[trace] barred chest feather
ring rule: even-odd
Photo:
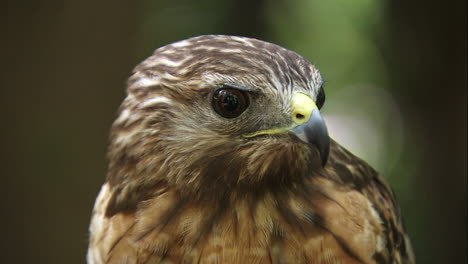
[[[336,192],[334,183],[323,178],[317,178],[313,184],[324,187],[309,194],[309,200],[301,187],[296,194],[291,192],[280,194],[266,193],[248,197],[233,197],[228,201],[219,201],[207,203],[184,200],[174,191],[169,190],[153,198],[143,202],[135,213],[118,213],[110,217],[106,216],[106,210],[112,190],[108,183],[104,185],[96,202],[90,229],[92,235],[88,257],[88,263],[319,263],[380,263],[374,254],[385,251],[385,242],[380,218],[371,204],[360,192],[353,190]]]

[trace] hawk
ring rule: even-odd
[[[325,264],[346,263],[414,263],[412,249],[404,228],[397,203],[390,187],[374,169],[330,138],[320,112],[325,100],[323,81],[318,69],[297,53],[267,42],[245,37],[206,35],[183,40],[160,48],[136,67],[128,81],[127,93],[111,130],[107,178],[96,200],[90,226],[90,237],[87,258],[88,263],[307,263]]]

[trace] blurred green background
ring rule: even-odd
[[[2,10],[3,23],[1,97],[3,110],[2,123],[2,177],[3,181],[2,218],[3,233],[1,263],[84,263],[87,244],[87,229],[94,200],[106,173],[106,152],[108,132],[117,108],[124,96],[125,82],[133,67],[160,46],[198,34],[228,34],[248,36],[270,41],[296,51],[317,65],[326,80],[327,101],[324,108],[324,114],[332,135],[352,151],[366,159],[389,180],[397,193],[419,263],[466,263],[467,187],[467,128],[466,1],[441,2],[437,1],[374,0],[334,1],[302,0],[295,1],[263,0],[217,1],[213,0],[99,1],[41,1],[25,0],[21,1],[7,1]]]

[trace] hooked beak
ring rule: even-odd
[[[260,135],[277,134],[289,133],[294,135],[305,143],[315,146],[319,152],[322,166],[325,166],[328,158],[330,140],[325,122],[321,116],[318,108],[313,100],[307,95],[303,93],[297,93],[293,95],[291,102],[292,116],[293,125],[287,128],[276,128],[258,131],[242,135],[246,138],[252,138]]]
[[[325,166],[328,158],[329,152],[329,147],[330,141],[326,125],[318,109],[314,109],[310,117],[307,122],[295,127],[289,131],[291,133],[298,137],[303,142],[314,145],[319,151],[322,163],[322,166]]]
[[[296,136],[305,143],[314,145],[319,151],[323,167],[328,160],[330,140],[326,125],[314,101],[308,96],[302,93],[296,93],[292,99],[292,105],[293,121],[298,125],[288,131]]]

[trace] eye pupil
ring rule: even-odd
[[[239,101],[238,97],[232,94],[229,94],[225,96],[223,100],[223,106],[225,110],[230,111],[235,111],[239,106]]]
[[[214,110],[220,115],[226,118],[233,118],[237,117],[245,111],[249,104],[249,98],[245,92],[237,89],[231,88],[223,88],[216,91],[213,96],[212,103]]]

